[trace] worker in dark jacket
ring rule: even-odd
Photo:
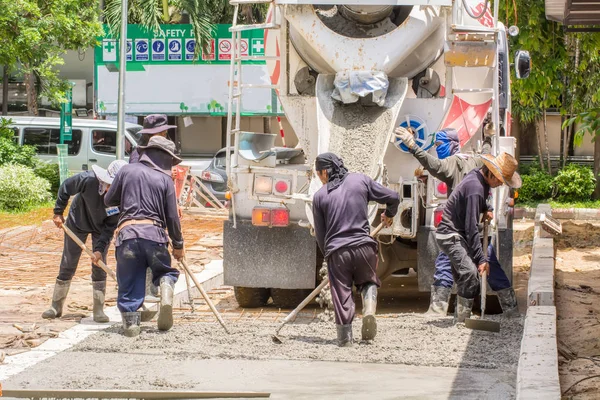
[[[485,269],[489,274],[489,259],[484,256],[481,237],[479,230],[479,223],[485,218],[489,218],[487,201],[490,193],[490,189],[505,184],[512,188],[519,188],[522,180],[516,171],[518,164],[514,157],[504,152],[495,158],[489,155],[482,155],[484,166],[480,169],[471,171],[455,189],[446,204],[440,224],[437,229],[436,238],[439,247],[450,258],[454,280],[457,285],[457,304],[455,314],[457,322],[461,322],[470,317],[473,302],[480,289],[480,281],[479,276]]]
[[[174,286],[179,276],[179,271],[171,266],[171,258],[168,251],[169,236],[173,245],[172,255],[178,260],[184,257],[183,241],[175,194],[175,190],[171,177],[171,168],[182,161],[175,153],[175,144],[162,136],[153,136],[147,146],[143,146],[139,163],[130,164],[124,167],[106,195],[105,202],[107,206],[120,206],[121,212],[115,240],[117,265],[118,291],[117,305],[122,315],[125,336],[137,336],[140,332],[140,309],[145,296],[145,283],[146,269],[151,267],[155,286],[160,285],[161,298],[158,321],[158,329],[169,330],[173,325],[172,308]]]
[[[168,129],[177,128],[173,125],[168,125],[168,120],[166,115],[162,114],[152,114],[145,117],[143,123],[143,129],[138,132],[141,136],[140,142],[136,148],[130,153],[129,163],[134,163],[139,162],[140,156],[140,146],[146,146],[152,136],[161,136],[167,138],[167,133]]]
[[[457,132],[453,129],[447,129],[436,133],[435,139],[437,158],[427,153],[417,146],[411,133],[405,129],[399,127],[396,131],[396,136],[403,141],[409,150],[427,171],[433,176],[446,184],[448,189],[448,197],[467,173],[476,168],[480,168],[484,165],[482,159],[479,155],[472,156],[460,153],[460,143]],[[431,298],[428,314],[435,314],[446,315],[453,285],[452,270],[450,260],[447,255],[440,251],[435,262],[434,282],[431,288]],[[489,284],[497,294],[503,311],[508,316],[518,315],[518,311],[515,294],[510,281],[502,269],[491,240],[488,249],[490,268]],[[496,134],[492,123],[487,123],[484,128],[484,140],[482,148],[482,154],[491,154],[491,138]]]
[[[368,218],[368,203],[374,201],[388,206],[380,218],[386,226],[390,226],[399,206],[399,195],[362,174],[348,173],[341,159],[332,153],[323,153],[316,158],[315,167],[317,174],[324,186],[314,195],[313,202],[314,228],[317,242],[328,264],[328,271],[337,327],[338,342],[340,346],[352,346],[352,323],[355,313],[355,304],[352,294],[353,283],[361,293],[363,302],[362,340],[373,340],[377,330],[375,315],[377,296],[377,288],[381,285],[376,273],[378,260],[377,243],[370,235],[370,226]]]
[[[92,166],[92,171],[85,171],[67,179],[60,186],[54,209],[53,223],[60,228],[64,223],[83,243],[91,233],[94,256],[92,263],[93,311],[93,318],[95,322],[108,322],[109,318],[104,314],[103,310],[106,286],[106,273],[94,264],[100,260],[106,261],[106,256],[113,233],[117,225],[119,211],[117,207],[105,207],[104,202],[104,196],[120,168],[127,163],[123,161],[113,161],[106,170],[96,165]],[[82,250],[69,236],[65,234],[63,252],[58,276],[55,285],[51,307],[42,314],[43,318],[50,319],[57,318],[62,315],[64,303],[70,287],[71,281],[76,271]],[[71,196],[75,196],[72,201],[66,221],[63,216]]]

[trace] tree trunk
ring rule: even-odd
[[[550,154],[548,141],[547,128],[547,112],[545,108],[544,107],[543,114],[543,134],[544,138],[545,150],[547,158],[547,162],[548,172],[550,175],[552,172]]]
[[[28,112],[32,115],[37,116],[39,112],[38,111],[37,90],[35,85],[35,81],[33,73],[25,73],[25,80],[27,96],[27,104]]]
[[[539,125],[538,121],[534,121],[536,135],[538,152],[538,156],[540,167],[543,172],[544,168],[543,161],[543,156],[541,144],[541,139],[540,134]]]
[[[574,130],[574,126],[572,126],[572,129],[567,129],[566,141],[563,156],[563,162],[562,166],[565,167],[569,153],[569,148],[571,144],[572,136]],[[579,46],[580,42],[578,36],[575,40],[575,55],[574,70],[576,74],[578,69],[579,63],[579,50],[580,52]],[[571,102],[569,118],[573,117],[576,88],[574,85],[573,89]]]
[[[6,116],[7,114],[8,116],[8,102],[9,80],[9,67],[8,65],[4,65],[3,70],[3,76],[2,99],[2,115]]]
[[[596,135],[594,143],[594,175],[596,178],[596,187],[592,197],[595,199],[600,199],[600,178],[597,176],[600,172],[600,135]]]

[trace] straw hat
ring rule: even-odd
[[[504,184],[512,188],[517,189],[521,187],[522,183],[521,177],[519,175],[516,171],[518,164],[517,160],[512,156],[506,152],[502,152],[496,157],[494,157],[489,154],[484,154],[481,156],[484,163],[491,172]]]

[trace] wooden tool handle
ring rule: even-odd
[[[487,294],[487,271],[484,270],[481,276],[481,312],[482,310],[481,318],[483,319],[485,315],[486,304]],[[489,245],[488,236],[488,232],[489,222],[486,220],[484,220],[483,233],[483,254],[486,260],[488,256],[488,243]],[[488,264],[489,267],[489,261]]]
[[[65,233],[83,250],[91,257],[94,257],[94,253],[69,229],[64,223],[61,226]],[[101,259],[96,264],[102,269],[116,282],[117,280],[115,273],[110,269],[106,265]]]

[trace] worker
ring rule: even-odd
[[[481,157],[460,153],[460,142],[457,132],[453,129],[446,129],[435,133],[435,142],[438,159],[429,154],[416,145],[412,134],[404,128],[398,128],[395,133],[398,138],[403,141],[409,150],[426,170],[433,176],[446,184],[449,196],[467,173],[476,168],[480,168],[484,165]],[[440,251],[435,262],[434,281],[431,288],[430,306],[427,315],[446,315],[448,309],[453,283],[452,270],[450,260],[444,252]],[[515,293],[510,281],[502,269],[491,240],[488,249],[490,268],[489,284],[498,296],[501,307],[506,316],[518,316],[518,310]],[[490,122],[483,127],[484,139],[482,149],[482,154],[491,154],[492,138],[495,134],[494,124]]]
[[[491,189],[505,184],[514,189],[521,187],[521,178],[516,171],[518,164],[514,157],[502,151],[496,158],[488,154],[481,155],[484,167],[470,171],[451,194],[444,209],[441,222],[437,229],[436,238],[439,248],[450,258],[454,280],[457,285],[457,305],[455,311],[456,322],[462,322],[470,316],[474,300],[480,289],[480,280],[479,276],[484,270],[489,274],[490,270],[489,263],[490,256],[485,257],[482,248],[482,242],[478,226],[483,219],[491,219],[487,202]]]
[[[179,271],[171,266],[171,258],[168,252],[169,236],[173,245],[172,254],[178,261],[184,257],[183,239],[177,208],[174,186],[171,177],[171,168],[182,161],[175,153],[175,144],[162,136],[153,136],[142,150],[139,162],[125,166],[115,180],[104,200],[107,206],[119,206],[121,210],[118,227],[115,236],[118,288],[117,306],[122,315],[125,336],[137,336],[140,332],[140,308],[144,300],[146,269],[151,267],[154,285],[159,286],[161,296],[158,321],[159,330],[169,330],[173,323],[172,311],[174,286],[179,276]]]
[[[167,138],[167,133],[168,129],[176,128],[176,125],[168,125],[168,120],[166,115],[162,114],[152,114],[145,117],[143,123],[143,129],[138,132],[141,136],[138,146],[130,153],[129,163],[134,163],[139,162],[140,156],[140,146],[146,146],[151,137],[156,136],[161,136]]]
[[[337,327],[337,336],[339,347],[352,346],[352,324],[355,314],[355,304],[352,293],[353,283],[361,293],[363,303],[362,340],[371,340],[375,338],[377,327],[375,316],[377,297],[377,288],[381,285],[376,273],[378,261],[377,242],[369,235],[368,203],[374,201],[386,205],[386,210],[381,215],[381,221],[386,226],[390,226],[397,211],[399,203],[399,194],[385,187],[363,174],[349,173],[340,158],[332,153],[323,153],[316,158],[315,165],[316,173],[324,186],[314,195],[313,202],[314,228],[318,245],[324,255],[328,265],[328,271]]]
[[[84,244],[89,234],[92,234],[92,243],[94,255],[92,262],[93,310],[93,321],[98,322],[110,322],[103,310],[106,287],[106,272],[95,264],[100,260],[106,262],[106,256],[109,245],[118,221],[119,208],[115,207],[105,207],[104,202],[105,194],[122,166],[126,165],[125,161],[118,160],[112,162],[106,170],[96,165],[92,165],[92,171],[85,171],[67,179],[62,183],[59,189],[54,209],[53,223],[60,229],[64,223]],[[62,316],[64,303],[68,293],[72,279],[77,269],[82,250],[69,236],[65,234],[63,250],[58,276],[56,280],[51,307],[42,314],[43,318],[52,319]],[[63,216],[65,210],[72,195],[73,198],[66,221]]]

